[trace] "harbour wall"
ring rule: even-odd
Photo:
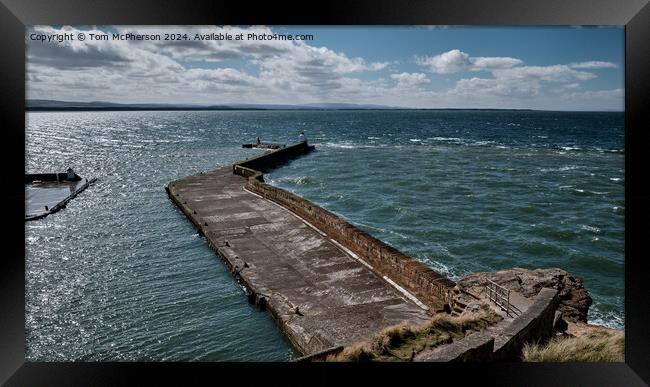
[[[362,264],[396,288],[430,314],[443,310],[449,305],[454,306],[455,283],[432,270],[422,263],[373,237],[332,213],[299,196],[264,183],[264,173],[294,158],[312,151],[315,147],[300,143],[255,157],[208,173],[219,175],[238,191],[242,188],[262,198],[275,203],[291,212]],[[489,332],[478,332],[445,346],[436,349],[431,355],[421,359],[425,361],[503,361],[518,360],[525,342],[544,340],[551,336],[558,299],[556,289],[542,289],[527,310],[505,326]],[[295,320],[298,310],[285,295],[269,292],[263,287],[258,286],[256,274],[251,272],[260,262],[248,264],[234,252],[227,240],[213,240],[209,237],[208,244],[218,252],[245,288],[250,302],[268,310],[292,344],[305,356],[297,361],[324,360],[327,356],[341,351],[345,342],[330,336],[324,336],[308,322],[307,317]],[[191,209],[184,198],[195,182],[185,182],[183,191],[178,191],[173,181],[166,188],[170,197],[192,222],[201,234],[208,223],[203,220],[200,208]],[[336,317],[339,326],[348,326],[343,317]],[[195,202],[202,204],[200,193]],[[243,176],[242,180],[232,175]]]
[[[263,173],[272,169],[300,155],[315,149],[303,142],[234,164],[232,172],[248,178],[245,188],[288,209],[311,224],[332,239],[355,254],[368,265],[379,275],[394,282],[414,295],[433,313],[442,310],[445,304],[452,303],[454,282],[441,275],[422,263],[364,232],[336,215],[299,196],[279,188],[264,183]]]

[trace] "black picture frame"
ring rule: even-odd
[[[479,382],[483,384],[625,386],[650,384],[650,330],[645,326],[650,320],[650,299],[643,263],[648,251],[645,242],[650,193],[644,182],[649,152],[645,150],[650,91],[650,7],[647,0],[548,0],[544,1],[524,0],[462,0],[439,2],[420,0],[403,1],[373,0],[310,2],[240,2],[122,0],[118,1],[76,0],[53,2],[42,0],[1,0],[0,9],[0,86],[0,104],[5,184],[2,190],[3,252],[0,266],[0,382],[18,386],[63,385],[114,385],[168,382],[196,384],[207,375],[206,384],[219,384],[232,378],[238,383],[297,384],[308,385],[337,384],[353,375],[361,378],[364,385],[377,381],[388,383],[419,383],[418,377],[430,382]],[[37,24],[104,25],[132,24],[137,25],[255,24],[280,25],[426,25],[625,25],[625,251],[625,304],[626,362],[618,364],[549,364],[545,363],[441,364],[398,364],[198,363],[39,363],[25,362],[25,295],[24,196],[23,173],[18,165],[24,164],[25,114],[25,49],[24,26]]]

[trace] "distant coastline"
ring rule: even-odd
[[[25,110],[28,111],[215,111],[238,110],[249,111],[260,110],[264,111],[273,109],[253,108],[214,107],[177,107],[173,106],[165,107],[147,107],[127,106],[105,107],[94,107],[90,106],[86,107],[82,106],[56,107],[46,107],[26,106]]]
[[[289,105],[269,104],[235,104],[213,105],[206,106],[202,105],[167,104],[123,104],[97,101],[89,102],[77,102],[50,100],[26,100],[25,111],[130,111],[341,111],[345,110],[350,111],[361,110],[366,111],[387,110],[438,111],[553,111],[551,110],[500,108],[412,108],[377,105],[334,103]],[[601,110],[596,112],[623,112],[614,110]]]
[[[405,110],[420,111],[515,111],[541,111],[530,109],[490,109],[446,108],[423,108],[419,109],[415,108],[315,108],[302,108],[298,107],[294,108],[284,108],[280,109],[276,108],[230,107],[227,106],[223,107],[218,106],[212,107],[147,107],[125,106],[123,107],[26,107],[26,111],[368,111],[379,110],[386,111],[397,110],[401,111]]]

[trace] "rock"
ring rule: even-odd
[[[461,316],[467,315],[476,314],[481,312],[481,303],[477,302],[475,302],[467,305]]]
[[[603,326],[587,324],[578,322],[578,323],[569,322],[567,327],[566,334],[574,337],[586,337],[584,338],[614,335],[624,333],[624,330],[605,327]]]
[[[531,270],[522,268],[514,268],[495,272],[483,272],[473,273],[459,279],[456,283],[461,289],[475,293],[480,292],[485,286],[489,279],[508,289],[521,293],[524,297],[533,298],[544,287],[558,289],[559,304],[558,308],[566,321],[577,322],[587,322],[587,316],[588,310],[592,303],[592,298],[584,287],[581,279],[570,274],[564,270],[558,268],[540,269]]]
[[[567,322],[563,319],[563,316],[561,311],[560,310],[556,310],[555,312],[553,324],[553,330],[556,332],[563,332],[567,330],[568,326]]]

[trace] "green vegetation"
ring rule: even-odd
[[[558,337],[551,340],[545,345],[540,345],[532,344],[524,346],[522,360],[528,362],[624,362],[624,332],[613,330],[594,330],[594,331],[578,337]]]
[[[467,330],[478,331],[501,320],[501,316],[496,313],[486,305],[482,305],[481,311],[456,318],[446,314],[437,314],[427,323],[420,325],[412,325],[402,324],[386,328],[366,342],[361,342],[347,347],[339,354],[327,357],[326,361],[410,361],[418,352],[445,344],[464,337]]]

